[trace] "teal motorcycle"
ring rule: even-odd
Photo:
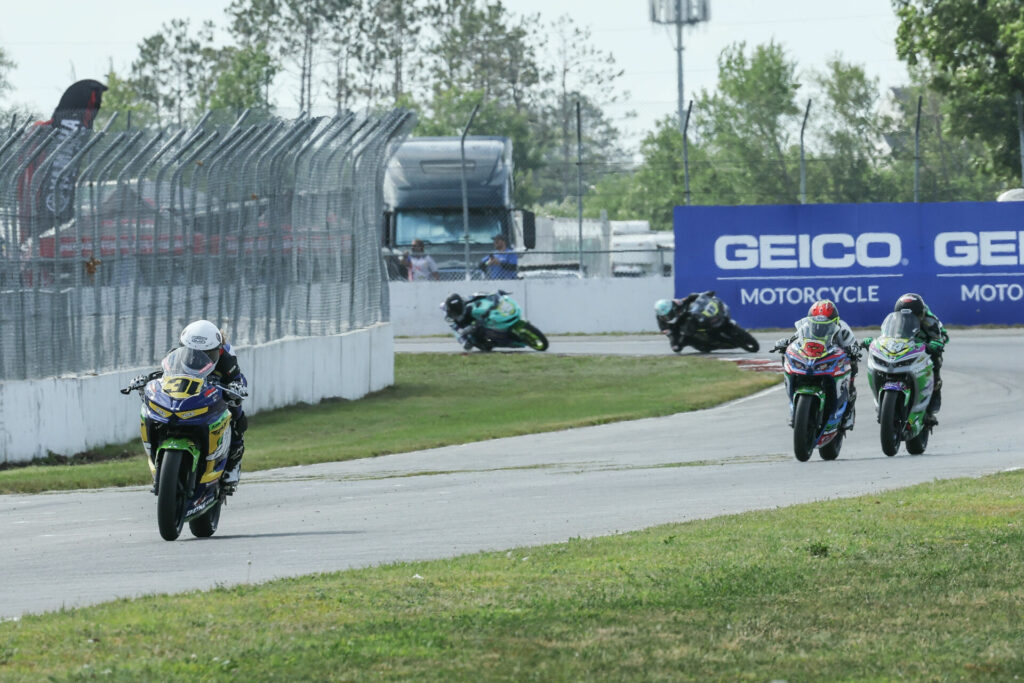
[[[934,388],[934,376],[933,363],[924,344],[916,339],[921,325],[911,311],[903,310],[888,315],[882,323],[880,335],[869,342],[868,380],[874,399],[879,424],[882,450],[888,457],[898,453],[901,442],[905,442],[908,454],[922,454],[926,449],[932,426],[924,420]]]
[[[527,347],[539,351],[545,351],[549,345],[547,338],[539,329],[523,318],[522,308],[503,289],[494,294],[475,294],[466,300],[457,294],[450,295],[441,305],[446,320],[465,350],[470,350],[475,347],[483,351],[490,351],[496,347],[521,348]]]

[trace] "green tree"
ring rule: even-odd
[[[433,88],[438,92],[458,88],[480,91],[487,100],[496,100],[521,112],[527,108],[531,91],[540,81],[540,71],[533,39],[539,31],[539,19],[535,16],[519,17],[508,13],[501,1],[480,3],[475,0],[437,0],[427,6],[426,13],[438,37],[424,49]]]
[[[257,43],[240,47],[226,47],[219,55],[220,66],[213,76],[213,84],[209,94],[209,107],[214,110],[221,109],[233,110],[250,109],[269,111],[273,108],[267,98],[269,84],[276,74],[277,64],[263,43]]]
[[[547,167],[540,179],[543,201],[562,202],[566,196],[576,196],[577,127],[576,104],[580,102],[584,165],[589,172],[584,184],[591,185],[599,179],[593,173],[625,158],[618,142],[619,134],[605,114],[605,108],[616,104],[629,94],[619,92],[616,86],[623,74],[611,53],[596,48],[592,43],[590,29],[579,26],[570,16],[561,16],[551,27],[554,36],[548,46],[548,62],[552,65],[551,86],[543,95],[544,103],[539,113],[539,136],[544,148]]]
[[[604,209],[612,220],[647,219],[653,228],[659,230],[672,230],[674,206],[686,204],[686,186],[682,138],[676,117],[672,115],[663,118],[641,143],[642,163],[630,173],[606,174],[585,197],[585,215],[595,217]],[[686,147],[690,173],[691,203],[720,204],[736,203],[735,198],[728,193],[729,187],[721,182],[717,175],[716,165],[709,162],[705,151],[691,140]]]
[[[1020,163],[1015,101],[1016,94],[1024,91],[1024,4],[1017,0],[892,0],[900,22],[896,39],[897,54],[913,69],[919,72],[925,85],[943,97],[947,113],[944,120],[948,133],[958,138],[977,139],[984,144],[984,154],[978,158],[996,173],[1015,178],[1020,168]]]
[[[798,136],[802,110],[795,98],[800,85],[796,78],[796,63],[788,58],[780,44],[757,45],[748,56],[745,43],[734,44],[724,49],[718,60],[719,73],[716,93],[702,91],[694,111],[697,135],[716,165],[716,173],[726,186],[727,194],[737,198],[739,203],[791,203],[797,200],[799,189],[798,152],[794,154],[794,143]]]
[[[169,47],[167,41],[162,33],[158,33],[141,40],[138,56],[132,63],[130,79],[137,95],[150,106],[155,116],[157,125],[162,127],[166,115],[165,103],[168,98],[162,85],[168,80],[170,71],[170,62]]]
[[[314,75],[320,43],[327,34],[328,27],[337,21],[349,4],[351,0],[233,0],[226,11],[232,17],[231,30],[239,44],[261,43],[267,46],[286,62],[294,64],[298,67],[299,92],[297,102],[300,111],[308,111],[312,108]]]
[[[23,104],[15,104],[0,105],[0,138],[6,136],[8,132],[18,128],[31,121],[43,119],[43,115]],[[0,46],[0,97],[12,88],[8,75],[16,65],[4,49]]]
[[[119,113],[118,126],[128,126],[130,117],[130,125],[134,128],[154,124],[157,120],[153,104],[140,92],[136,82],[129,78],[123,78],[115,71],[111,65],[105,78],[105,84],[108,88],[103,97],[101,110],[97,118],[96,127],[102,128],[115,112]]]
[[[0,95],[4,94],[6,91],[10,90],[11,86],[8,75],[9,71],[15,68],[16,64],[8,55],[5,49],[0,46]]]
[[[830,59],[824,72],[812,74],[810,81],[817,86],[819,94],[813,101],[808,127],[814,147],[814,159],[808,161],[807,182],[808,201],[842,203],[892,200],[887,194],[888,186],[881,183],[880,169],[886,161],[884,150],[884,133],[891,125],[879,111],[880,92],[878,79],[870,79],[862,66],[846,63],[838,55]]]
[[[986,155],[986,146],[981,140],[958,137],[950,132],[948,104],[940,94],[919,83],[907,87],[894,89],[894,100],[897,111],[886,138],[889,149],[886,166],[880,170],[880,185],[886,187],[886,201],[914,201],[915,130],[917,123],[917,103],[920,96],[922,104],[920,122],[919,185],[918,200],[923,201],[991,201],[999,192],[1007,187],[1005,176],[996,172],[987,164],[980,164],[976,161]]]

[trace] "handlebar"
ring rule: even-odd
[[[146,375],[141,375],[134,378],[129,384],[129,385],[119,390],[124,395],[131,393],[131,391],[143,388],[151,380],[161,377],[163,373],[162,369],[152,371],[152,372]]]

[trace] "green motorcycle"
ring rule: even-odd
[[[475,294],[466,300],[457,294],[450,295],[440,306],[445,312],[445,319],[466,351],[476,347],[483,351],[490,351],[496,347],[521,348],[527,347],[539,351],[546,351],[549,345],[547,338],[539,329],[523,318],[522,308],[503,289],[494,294]]]
[[[932,359],[927,352],[925,344],[916,339],[921,324],[911,311],[903,310],[889,314],[882,323],[880,335],[869,342],[868,381],[876,406],[882,450],[888,457],[897,454],[901,442],[905,442],[909,454],[924,454],[932,427],[924,418],[934,389],[934,372]]]

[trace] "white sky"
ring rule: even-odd
[[[107,0],[97,3],[63,0],[51,0],[46,3],[8,2],[0,16],[0,43],[17,65],[10,78],[14,89],[6,95],[11,103],[27,103],[48,117],[64,89],[76,79],[93,78],[102,81],[111,63],[118,73],[126,74],[141,39],[158,31],[163,23],[177,17],[188,17],[195,28],[206,18],[223,27],[228,23],[224,11],[230,0]],[[889,0],[777,0],[711,0],[711,21],[684,31],[684,84],[688,100],[702,89],[713,90],[717,74],[716,60],[723,47],[740,40],[751,46],[776,40],[803,69],[823,69],[827,59],[839,52],[845,60],[863,65],[870,76],[878,76],[883,88],[907,81],[905,66],[897,60],[893,44],[897,23]],[[505,7],[516,14],[539,14],[547,24],[566,13],[579,24],[591,27],[593,45],[612,53],[625,72],[619,88],[631,94],[628,102],[607,111],[629,138],[635,140],[659,119],[676,111],[676,65],[673,28],[658,26],[649,22],[647,0],[505,0]],[[294,96],[285,83],[277,88],[276,98],[283,114],[294,107]],[[620,118],[629,110],[638,114],[631,122]]]

